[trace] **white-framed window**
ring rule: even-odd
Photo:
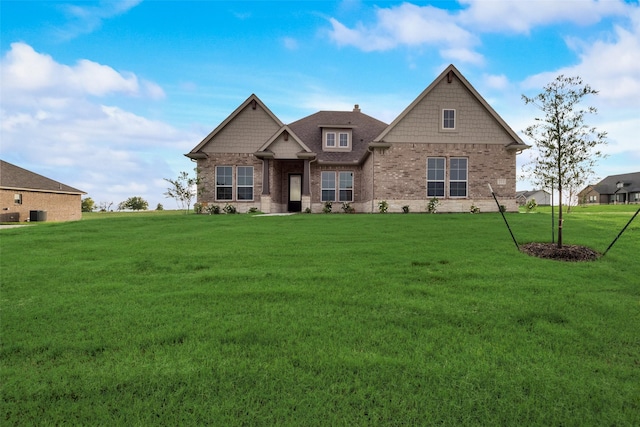
[[[449,130],[454,130],[456,129],[456,125],[455,121],[456,117],[456,110],[454,109],[443,109],[442,112],[442,129]]]
[[[349,146],[349,135],[350,134],[341,132],[340,134],[339,132],[339,147],[342,148],[348,148]]]
[[[250,166],[237,166],[237,179],[236,188],[237,200],[253,200],[254,167]]]
[[[451,158],[450,161],[449,194],[450,197],[467,197],[467,168],[468,158]]]
[[[335,201],[335,195],[336,179],[335,172],[321,172],[321,201]]]
[[[20,193],[15,193],[14,196],[14,204],[19,205],[23,204],[22,203],[22,194]]]
[[[445,197],[445,175],[446,171],[445,166],[445,157],[431,157],[427,159],[427,197],[431,198],[434,197]]]
[[[353,202],[353,193],[354,187],[353,178],[354,174],[350,171],[342,171],[338,172],[330,171],[323,171],[321,174],[321,201]]]
[[[216,200],[233,200],[233,168],[230,166],[216,166]]]
[[[326,139],[325,143],[326,147],[330,147],[332,148],[336,146],[336,133],[334,132],[327,132],[326,135]]]

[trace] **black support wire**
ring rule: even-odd
[[[516,247],[519,251],[519,246],[513,233],[509,225],[502,209],[496,197],[490,184],[488,184],[489,188],[498,208],[499,212],[500,212],[505,223],[511,236]]]

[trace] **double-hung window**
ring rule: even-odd
[[[253,200],[253,166],[237,166],[237,200]]]
[[[216,200],[233,200],[233,168],[230,166],[216,166]]]
[[[335,147],[336,145],[336,133],[334,132],[327,132],[326,135],[326,147]]]
[[[347,133],[339,133],[339,147],[342,148],[348,148],[349,146],[349,134]]]
[[[349,202],[353,201],[353,172],[339,172],[339,201],[344,202]]]
[[[325,202],[326,201],[336,201],[335,194],[335,187],[336,181],[335,172],[322,172],[321,177],[321,201]]]
[[[353,172],[331,172],[322,172],[321,177],[321,202],[330,201],[349,202],[353,201]]]
[[[19,205],[23,204],[22,203],[22,194],[20,193],[15,193],[14,196],[14,204]]]
[[[442,112],[443,113],[442,118],[442,129],[450,130],[454,130],[456,126],[455,125],[455,110],[453,109],[443,109]]]
[[[445,197],[445,158],[441,157],[431,157],[427,159],[427,197]]]
[[[450,174],[449,193],[450,197],[467,197],[467,158],[450,158]]]

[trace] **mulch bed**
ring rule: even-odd
[[[597,259],[602,255],[592,249],[587,247],[574,245],[565,245],[561,248],[558,248],[556,243],[528,243],[520,246],[520,250],[529,255],[542,258],[573,262],[580,261],[592,261]]]

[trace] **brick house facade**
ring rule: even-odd
[[[0,160],[0,222],[23,222],[31,220],[32,211],[41,213],[36,215],[37,220],[56,221],[69,221],[81,219],[81,197],[85,192]]]
[[[352,111],[320,111],[286,126],[253,94],[186,156],[196,161],[201,184],[198,202],[202,204],[233,204],[241,213],[253,207],[265,212],[294,212],[308,209],[313,212],[321,212],[326,201],[336,202],[335,212],[346,202],[358,212],[378,212],[378,202],[387,201],[390,212],[400,212],[407,205],[411,212],[424,212],[431,198],[438,198],[440,212],[468,212],[473,205],[484,211],[496,211],[497,207],[489,189],[490,183],[501,203],[510,211],[516,211],[516,154],[528,147],[479,94],[454,66],[450,65],[389,125],[361,112],[357,104]]]

